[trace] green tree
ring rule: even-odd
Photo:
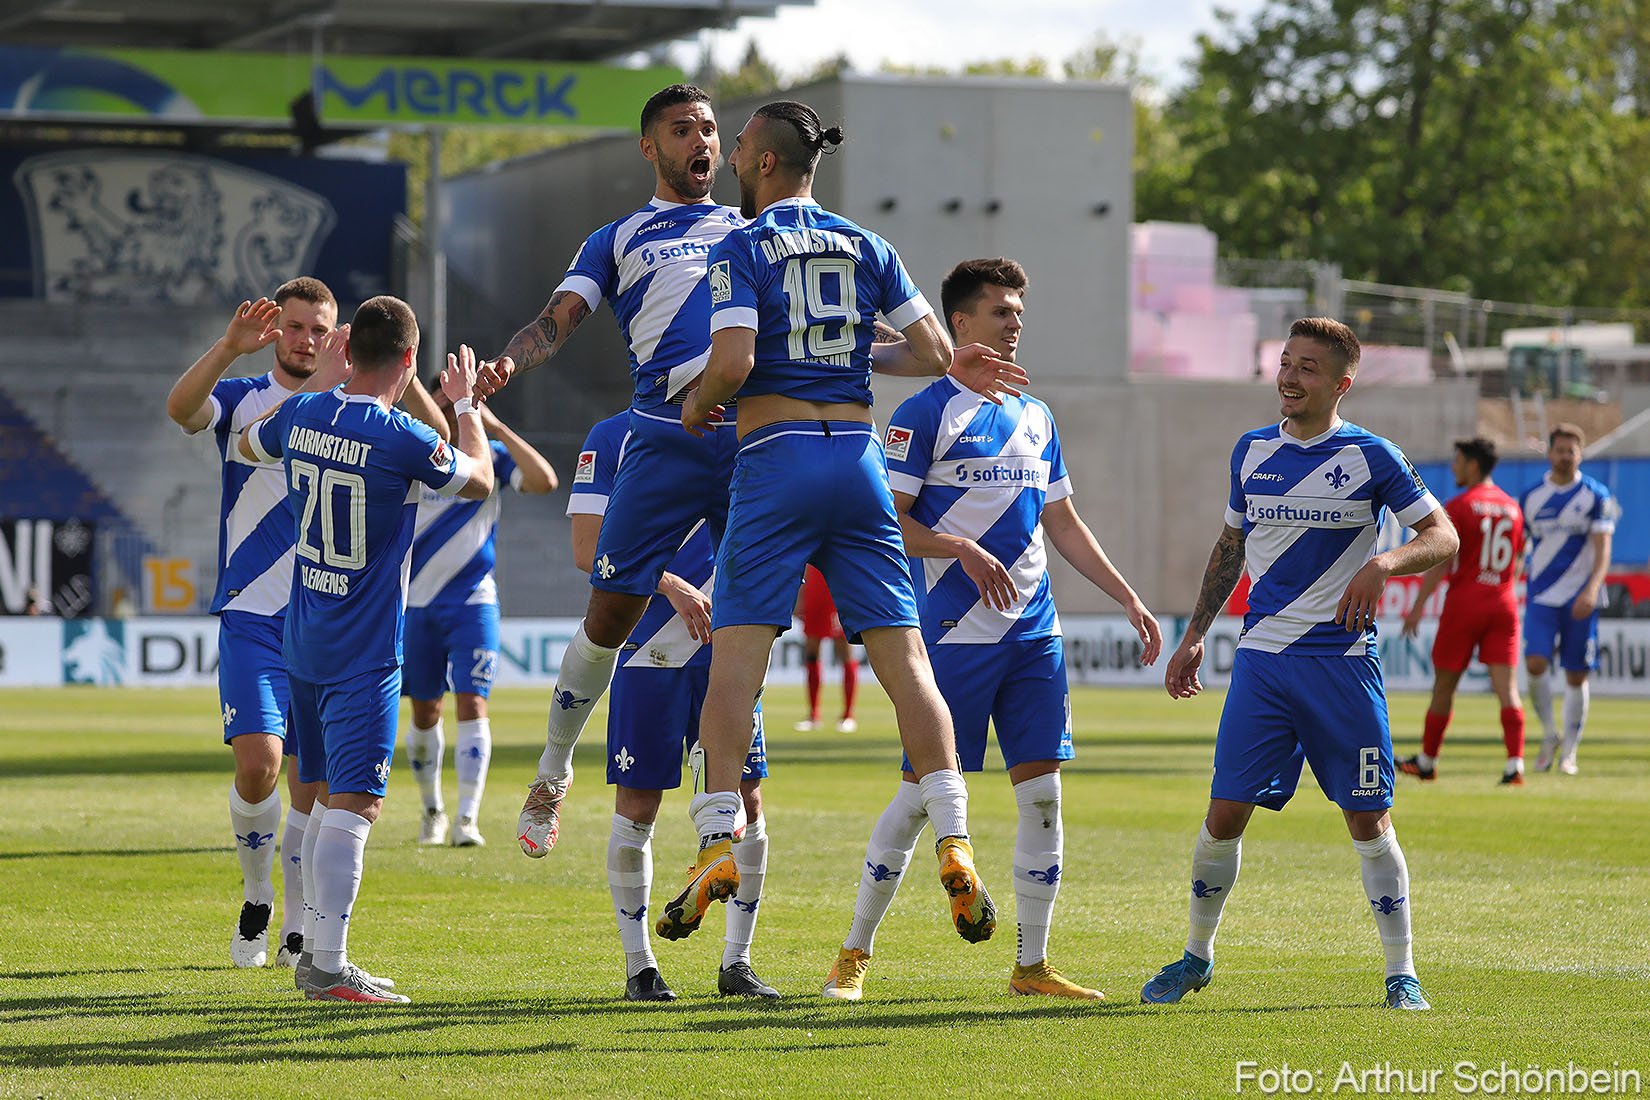
[[[1271,0],[1242,27],[1227,13],[1220,33],[1201,36],[1192,80],[1168,100],[1163,119],[1173,136],[1136,179],[1138,216],[1199,221],[1216,231],[1230,254],[1337,260],[1350,275],[1387,282],[1463,288],[1487,297],[1608,304],[1637,300],[1643,277],[1603,269],[1629,246],[1643,269],[1645,175],[1645,24],[1635,17],[1643,0]]]

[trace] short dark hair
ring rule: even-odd
[[[351,361],[356,368],[374,369],[399,364],[406,352],[418,344],[419,330],[414,311],[403,301],[390,295],[381,295],[367,300],[357,309],[351,322],[348,343]]]
[[[294,298],[313,304],[332,304],[337,310],[337,300],[328,287],[319,279],[308,276],[300,276],[286,282],[276,289],[273,300],[279,306]]]
[[[1499,461],[1498,447],[1494,441],[1486,437],[1478,436],[1470,439],[1456,441],[1454,447],[1464,458],[1475,463],[1481,475],[1488,478]]]
[[[776,156],[782,166],[796,175],[806,178],[812,175],[823,152],[833,152],[845,139],[841,126],[824,127],[821,119],[811,107],[798,101],[775,101],[757,108],[755,116],[789,124],[773,131],[768,147]]]
[[[1585,434],[1582,428],[1572,422],[1561,422],[1551,429],[1548,442],[1549,450],[1560,436],[1572,438],[1576,441],[1578,446],[1584,448],[1586,444]]]
[[[645,136],[650,127],[660,114],[667,108],[684,103],[710,102],[710,96],[704,90],[692,84],[678,83],[666,87],[657,92],[646,101],[640,116],[640,132]]]
[[[966,260],[955,265],[943,280],[941,291],[943,312],[946,325],[955,335],[951,320],[954,313],[973,310],[986,285],[995,285],[1023,295],[1030,283],[1023,266],[1016,261],[1005,257]]]
[[[1361,345],[1352,330],[1342,322],[1328,317],[1297,318],[1289,329],[1289,337],[1300,336],[1313,339],[1325,345],[1339,360],[1343,373],[1349,376],[1355,374],[1361,354]]]

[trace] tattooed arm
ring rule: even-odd
[[[496,358],[482,365],[478,380],[478,394],[483,397],[491,395],[511,377],[537,368],[554,356],[572,333],[591,312],[583,296],[571,291],[557,291],[534,321],[520,329]],[[508,368],[500,371],[494,365],[509,363]]]
[[[1212,551],[1196,605],[1184,636],[1168,664],[1164,685],[1172,698],[1188,698],[1199,693],[1202,688],[1197,676],[1204,650],[1203,639],[1214,619],[1226,603],[1244,570],[1244,535],[1241,529],[1226,526]]]

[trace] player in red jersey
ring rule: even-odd
[[[809,709],[810,717],[797,723],[795,729],[804,732],[815,730],[820,726],[821,658],[822,641],[831,640],[844,674],[844,705],[843,714],[836,727],[839,732],[852,732],[858,728],[853,714],[858,684],[858,660],[842,629],[832,598],[823,576],[813,565],[806,567],[796,613],[802,619],[806,658]]]
[[[1425,722],[1421,752],[1399,762],[1399,771],[1426,780],[1435,779],[1435,764],[1452,712],[1455,692],[1476,648],[1500,703],[1500,716],[1508,759],[1501,781],[1502,785],[1523,785],[1524,714],[1516,683],[1515,668],[1519,652],[1519,620],[1514,585],[1522,555],[1524,522],[1517,502],[1495,485],[1490,475],[1499,458],[1494,441],[1480,437],[1456,442],[1452,470],[1457,486],[1466,488],[1444,507],[1460,536],[1458,555],[1424,573],[1415,604],[1403,622],[1403,634],[1413,636],[1417,631],[1424,603],[1447,575],[1449,583],[1432,653],[1436,678]]]

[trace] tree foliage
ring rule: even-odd
[[[1168,139],[1137,176],[1137,216],[1202,222],[1220,235],[1224,250],[1238,255],[1337,261],[1352,276],[1393,283],[1452,287],[1488,297],[1610,305],[1643,302],[1650,243],[1642,214],[1650,182],[1650,33],[1640,15],[1643,0],[1272,0],[1243,27],[1227,14],[1220,34],[1201,36],[1193,78],[1166,103],[1162,120]]]

